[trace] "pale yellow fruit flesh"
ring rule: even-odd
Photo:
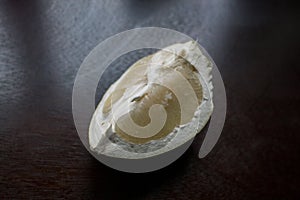
[[[141,132],[141,137],[135,137],[123,131],[118,125],[118,118],[116,122],[114,130],[120,137],[129,142],[140,144],[146,143],[152,140],[160,139],[166,136],[173,131],[175,127],[181,125],[181,108],[176,95],[168,88],[158,84],[148,82],[147,74],[147,70],[152,61],[153,54],[139,60],[126,71],[121,78],[112,92],[105,101],[102,111],[104,115],[112,112],[114,104],[123,96],[127,89],[135,85],[141,85],[147,88],[143,93],[137,96],[132,96],[131,100],[133,107],[130,113],[127,117],[131,117],[136,124],[143,127],[150,123],[149,110],[153,105],[157,104],[162,105],[166,112],[167,116],[166,122],[160,131],[155,135],[145,138]],[[170,85],[176,85],[179,80],[171,77],[165,76],[168,72],[168,70],[175,70],[181,74],[188,82],[191,86],[197,98],[198,106],[201,103],[203,94],[202,93],[202,87],[197,74],[198,72],[194,66],[180,56],[177,56],[172,62],[162,62],[162,65],[158,69],[157,79],[162,79]],[[173,55],[169,52],[163,52],[162,58],[163,57],[167,58]],[[194,108],[188,112],[195,112]],[[191,113],[190,117],[194,115]]]

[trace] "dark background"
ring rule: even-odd
[[[299,108],[300,98],[299,35],[299,8],[287,1],[189,0],[143,1],[139,0],[93,1],[78,0],[70,1],[31,1],[1,0],[0,6],[0,199],[51,199],[58,198],[91,199],[299,199],[299,151]],[[85,57],[99,42],[119,32],[132,28],[154,26],[170,28],[180,31],[198,40],[207,50],[215,61],[223,77],[227,94],[228,109],[226,123],[221,137],[213,151],[204,159],[197,158],[199,148],[196,141],[181,158],[166,168],[152,173],[142,174],[129,174],[116,171],[105,166],[92,157],[83,146],[77,134],[73,121],[71,107],[72,87],[77,70]],[[125,57],[131,62],[136,60],[132,57]],[[111,80],[117,76],[112,74]]]

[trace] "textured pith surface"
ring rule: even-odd
[[[180,44],[177,51],[171,52],[164,50],[159,51],[152,55],[144,57],[135,63],[123,74],[119,80],[114,83],[103,98],[99,104],[95,113],[97,122],[99,121],[98,125],[107,127],[106,123],[113,127],[112,129],[121,137],[129,142],[140,144],[145,143],[152,140],[156,140],[164,137],[171,133],[176,127],[190,122],[197,108],[200,104],[203,98],[202,91],[202,86],[198,76],[201,76],[201,72],[196,69],[191,63],[185,59],[186,54],[190,53],[188,48],[190,44],[197,46],[197,43],[189,42],[185,44]],[[153,116],[152,123],[149,114],[151,107],[155,105],[161,105],[166,112],[166,117],[165,122],[160,130],[155,131],[148,128],[141,128],[148,126],[151,122],[156,129],[159,124],[154,122],[156,118],[160,117],[161,113],[158,113],[158,116]],[[129,126],[125,124],[129,117],[136,125],[123,130],[121,126]],[[194,105],[188,102],[186,98],[180,102],[178,97],[192,97],[193,94],[195,98]],[[95,133],[90,130],[90,134],[94,134],[103,135],[107,129],[103,129],[99,128],[100,132]],[[203,63],[203,68],[206,68],[207,63]],[[175,55],[178,51],[182,54]],[[186,83],[189,87],[185,87]],[[204,80],[208,82],[211,80]]]

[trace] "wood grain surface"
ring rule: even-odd
[[[300,69],[299,62],[300,53],[299,8],[285,1],[189,0],[141,1],[143,0],[88,1],[83,0],[63,1],[29,0],[25,1],[9,0],[1,0],[0,5],[0,199],[194,199],[299,199],[299,168],[299,138]],[[196,39],[204,46],[215,61],[223,77],[227,94],[228,109],[226,123],[221,137],[213,151],[205,158],[200,160],[197,156],[203,135],[199,136],[186,153],[178,161],[163,169],[152,173],[142,174],[131,174],[119,172],[105,166],[92,157],[84,147],[78,136],[73,122],[71,106],[72,87],[76,73],[85,56],[100,42],[112,35],[133,28],[147,26],[165,27],[180,31]],[[116,69],[108,73],[99,91],[98,100],[109,84],[137,58],[132,52],[115,63]]]

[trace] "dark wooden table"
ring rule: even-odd
[[[299,10],[294,6],[284,1],[280,1],[196,0],[182,1],[178,0],[152,1],[131,0],[101,1],[51,1],[33,0],[29,1],[1,0],[0,6],[0,199],[54,199],[58,198],[77,199],[299,199],[299,138],[300,69],[299,65],[300,51]],[[109,168],[100,163],[89,154],[80,141],[73,122],[71,106],[72,87],[76,73],[85,56],[100,42],[112,35],[132,28],[154,26],[170,28],[183,32],[198,40],[204,46],[214,59],[224,79],[228,98],[228,110],[226,122],[221,138],[209,156],[201,160],[197,158],[198,148],[196,141],[181,158],[166,168],[152,173],[142,174],[131,174],[119,172]],[[123,60],[134,61],[134,55]],[[112,71],[112,78],[118,76]]]

